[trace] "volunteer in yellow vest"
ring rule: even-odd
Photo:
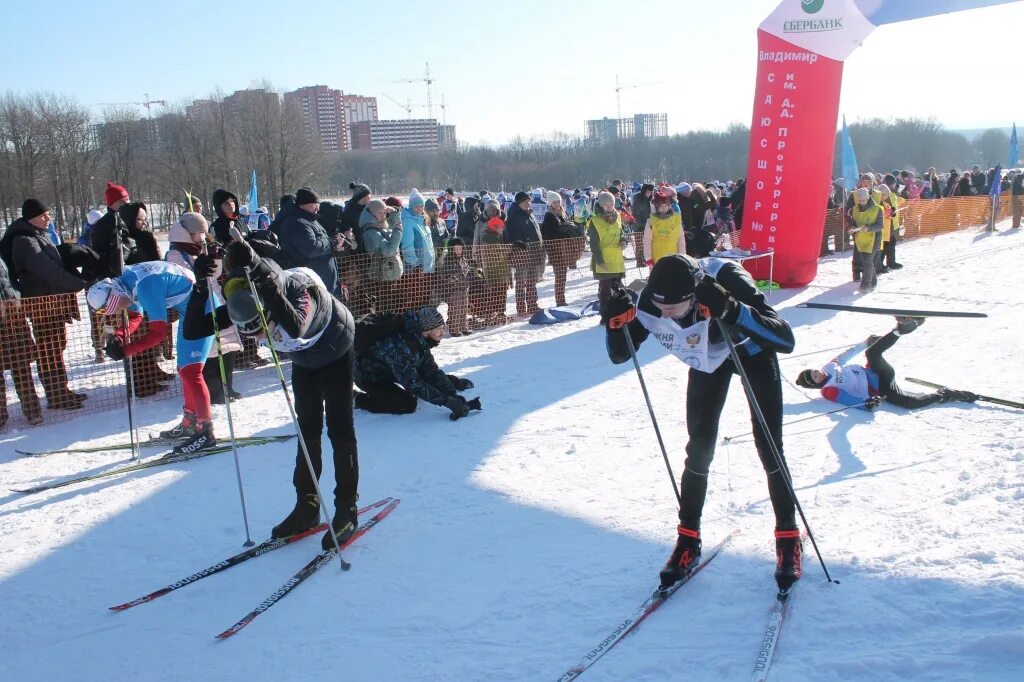
[[[860,291],[865,292],[873,291],[877,284],[874,259],[880,248],[881,238],[884,222],[883,210],[872,197],[868,189],[859,187],[854,193],[855,202],[849,213],[849,219],[854,226],[854,270],[861,269],[861,278]]]
[[[629,242],[624,232],[620,215],[616,210],[614,197],[610,192],[602,191],[598,195],[593,214],[587,224],[587,235],[592,253],[591,267],[595,277],[599,282],[599,299],[602,311],[607,299],[613,290],[621,285],[625,272],[624,246]]]
[[[872,197],[881,208],[883,213],[883,228],[881,234],[881,242],[879,250],[875,255],[875,274],[884,274],[890,271],[883,266],[883,256],[892,238],[892,224],[894,212],[892,200],[894,195],[886,184],[879,184],[872,192]]]
[[[686,252],[685,237],[682,227],[681,215],[674,212],[671,199],[664,191],[658,191],[653,197],[654,210],[646,224],[644,232],[644,253],[648,254],[647,266],[652,267],[662,257]]]

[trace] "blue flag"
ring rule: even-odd
[[[841,148],[841,164],[844,183],[847,192],[852,192],[856,186],[859,179],[859,175],[855,153],[844,116],[843,121]]]
[[[251,183],[248,198],[248,205],[251,213],[256,213],[259,207],[258,198],[258,194],[256,172],[254,169],[251,176]]]
[[[1001,178],[1001,165],[997,165],[995,168],[995,172],[991,187],[990,186],[989,196],[997,196],[1000,194]]]
[[[1019,166],[1019,153],[1017,133],[1016,127],[1014,122],[1009,143],[1009,155],[1008,168],[1015,168]]]

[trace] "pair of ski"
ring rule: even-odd
[[[315,534],[325,532],[328,524],[322,524],[303,532],[286,538],[268,540],[155,591],[131,601],[110,607],[112,611],[123,611],[148,602],[245,562]],[[337,554],[334,548],[322,551],[258,606],[234,624],[215,637],[225,639],[235,634],[287,595],[319,569],[331,561]],[[362,515],[377,510],[372,517],[360,525],[355,532],[340,548],[345,549],[365,534],[394,510],[401,501],[396,498],[388,497],[357,510]]]
[[[231,443],[223,443],[191,453],[181,454],[175,454],[173,449],[159,455],[151,459],[119,467],[95,474],[86,475],[60,481],[51,482],[23,489],[10,489],[14,492],[22,494],[31,494],[101,479],[150,468],[183,462],[225,452],[231,451],[232,447]],[[294,434],[259,437],[253,437],[246,440],[238,439],[238,447],[255,446],[286,441],[295,437]]]
[[[77,454],[96,453],[120,450],[132,450],[132,443],[116,443],[116,444],[92,446],[76,448],[30,451],[16,449],[15,452],[21,455],[31,457],[40,457],[57,454]],[[136,444],[136,446],[141,447],[176,446],[187,441],[187,438],[164,438],[155,436]],[[250,436],[236,438],[238,443],[261,442],[273,436]]]
[[[558,678],[558,682],[568,682],[579,677],[610,650],[632,632],[674,594],[706,567],[732,540],[740,531],[734,530],[715,546],[704,552],[698,565],[683,578],[667,588],[657,588],[631,615],[621,622],[605,637],[587,652],[584,658],[577,664],[567,670]],[[774,654],[779,635],[788,609],[792,592],[792,588],[784,593],[779,592],[770,612],[766,629],[753,671],[752,680],[762,681],[766,679]]]

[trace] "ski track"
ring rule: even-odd
[[[344,552],[354,568],[343,575],[332,562],[238,635],[222,643],[212,637],[258,604],[317,552],[318,538],[307,539],[120,614],[106,610],[239,552],[244,538],[231,453],[29,496],[7,493],[9,487],[96,471],[128,462],[126,451],[22,458],[11,451],[124,441],[124,415],[115,412],[0,436],[0,665],[9,680],[281,680],[332,668],[344,680],[554,680],[649,595],[674,537],[676,506],[632,364],[610,365],[596,317],[544,328],[521,324],[442,343],[436,355],[443,368],[473,378],[485,410],[452,424],[445,411],[423,403],[413,416],[358,415],[362,504],[390,495],[403,501],[378,527]],[[779,642],[772,673],[776,680],[1018,680],[1024,655],[1024,553],[1024,422],[1019,411],[981,403],[939,405],[913,413],[885,404],[873,414],[854,409],[787,427],[784,446],[801,500],[837,585],[828,585],[808,542],[804,574]],[[770,299],[795,328],[798,354],[858,341],[892,329],[891,318],[794,308],[804,300],[989,312],[988,320],[931,320],[886,354],[900,373],[1020,401],[1024,234],[964,232],[899,245],[904,270],[880,277],[876,293],[855,295],[847,256],[827,258],[811,288],[773,292]],[[711,545],[735,527],[743,531],[721,557],[586,674],[585,680],[749,679],[774,595],[772,521],[762,472],[749,435],[718,446],[704,519],[705,544]],[[240,450],[253,539],[260,542],[291,507],[294,441]],[[648,342],[639,354],[675,473],[683,467],[685,370],[673,357]],[[238,435],[290,433],[291,424],[274,376],[264,370],[240,375],[245,397],[233,410]],[[837,406],[787,382],[783,387],[787,420],[822,413]],[[750,419],[740,383],[733,382],[718,436],[749,431]],[[173,400],[139,404],[143,436],[173,423],[180,407]],[[830,355],[779,359],[787,380]],[[215,407],[222,437],[227,435],[222,407]],[[334,487],[328,456],[324,489]]]

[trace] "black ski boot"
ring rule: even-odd
[[[896,316],[897,324],[896,332],[901,336],[912,332],[924,324],[926,318],[922,317]]]
[[[213,421],[202,423],[197,422],[195,434],[187,441],[175,447],[169,456],[178,456],[192,454],[215,446],[217,442],[213,432]]]
[[[188,410],[183,408],[183,417],[180,423],[170,429],[163,431],[159,433],[159,438],[163,440],[184,440],[193,437],[197,431],[196,418],[195,414]]]
[[[775,536],[777,560],[777,564],[774,575],[780,592],[786,592],[802,577],[802,548],[801,533],[799,529],[775,530]]]
[[[316,527],[320,521],[320,512],[319,499],[316,494],[306,494],[298,496],[295,507],[283,521],[272,529],[272,539],[286,538]]]
[[[334,518],[331,525],[339,547],[343,547],[346,542],[351,538],[357,528],[358,520],[358,508],[354,505],[343,505],[336,508]],[[322,539],[322,549],[327,550],[331,550],[335,548],[335,544],[331,537],[332,532],[329,528],[325,533]]]
[[[660,589],[666,589],[688,575],[699,562],[701,554],[701,542],[699,530],[688,529],[680,524],[677,528],[678,534],[677,543],[668,561],[660,572]]]
[[[970,391],[948,388],[943,388],[937,389],[936,393],[941,396],[943,403],[955,401],[973,403],[979,399],[978,395]]]

